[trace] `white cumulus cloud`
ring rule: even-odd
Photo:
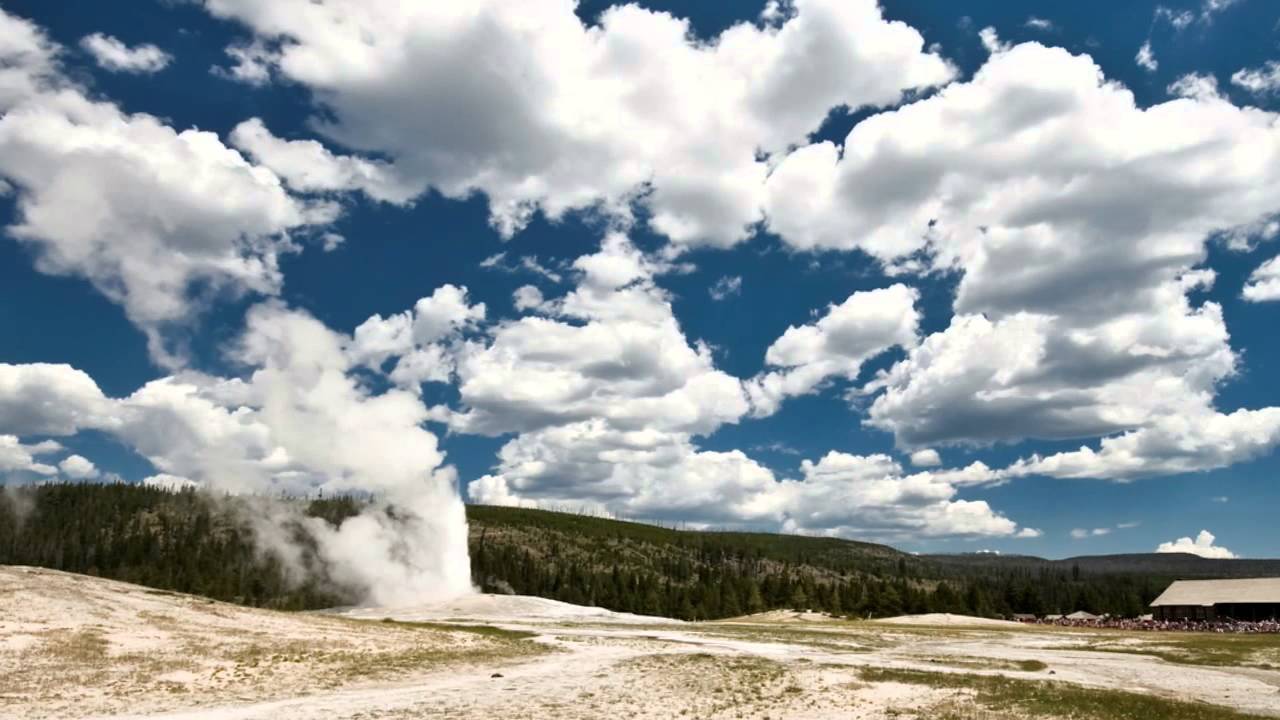
[[[1135,62],[1142,68],[1150,72],[1155,72],[1160,65],[1155,57],[1151,44],[1151,42],[1148,38],[1139,49],[1135,57]]]
[[[1229,414],[1208,410],[1175,413],[1160,417],[1147,426],[1119,435],[1103,438],[1096,450],[1088,446],[1043,457],[1037,455],[1019,461],[1001,472],[1006,477],[1041,475],[1063,478],[1087,478],[1125,480],[1157,475],[1171,475],[1212,470],[1251,460],[1273,451],[1280,442],[1280,408],[1269,407],[1257,410],[1237,410]]]
[[[464,332],[473,329],[486,317],[485,303],[470,304],[466,288],[447,284],[436,289],[431,296],[420,298],[411,310],[388,316],[374,315],[357,327],[347,351],[355,363],[377,370],[393,357],[396,361],[388,377],[400,386],[416,393],[424,382],[449,382],[454,372],[454,351],[451,346],[459,342]]]
[[[93,33],[82,38],[80,42],[81,47],[93,56],[97,64],[104,69],[114,72],[148,74],[157,72],[168,66],[172,60],[172,56],[153,44],[146,43],[130,47],[115,37],[101,33]]]
[[[237,124],[230,136],[230,142],[263,166],[269,168],[284,180],[294,190],[305,192],[323,192],[360,190],[374,199],[399,204],[405,203],[418,193],[417,189],[406,185],[387,164],[347,155],[336,155],[316,140],[284,140],[273,135],[257,117]]]
[[[16,435],[0,434],[0,479],[7,479],[19,474],[27,473],[39,476],[51,476],[56,474],[58,470],[55,466],[42,462],[36,459],[38,455],[45,454],[44,449],[35,445],[24,445]]]
[[[1207,530],[1201,530],[1194,540],[1189,537],[1181,537],[1174,541],[1161,543],[1156,549],[1156,553],[1188,553],[1207,558],[1220,559],[1232,559],[1239,557],[1225,547],[1215,545],[1215,536]]]
[[[76,480],[85,480],[96,479],[101,476],[101,472],[92,461],[78,454],[73,454],[59,462],[58,467],[62,474],[68,478]]]
[[[1231,78],[1232,83],[1256,95],[1263,96],[1273,94],[1280,89],[1280,61],[1269,61],[1258,68],[1248,68],[1242,69],[1233,74]]]
[[[128,114],[111,102],[92,99],[59,71],[59,49],[34,24],[0,13],[0,35],[7,37],[0,55],[5,68],[0,83],[0,175],[16,189],[16,219],[7,232],[35,251],[37,269],[48,274],[82,276],[108,297],[122,305],[131,320],[149,334],[154,356],[173,365],[175,351],[161,341],[164,328],[191,322],[193,286],[200,285],[203,294],[277,293],[281,282],[278,255],[292,250],[288,232],[333,218],[333,207],[303,203],[290,196],[272,171],[254,165],[222,143],[216,134],[192,129],[179,132],[149,114]]]
[[[911,453],[910,458],[911,464],[916,467],[936,467],[942,464],[940,455],[936,450],[927,448]]]
[[[1258,302],[1280,300],[1280,256],[1268,260],[1252,271],[1242,292],[1243,297],[1247,300],[1254,302]]]
[[[885,288],[855,292],[839,305],[831,305],[823,316],[811,324],[789,327],[766,351],[765,362],[773,369],[752,379],[747,387],[756,415],[767,415],[775,412],[786,397],[808,394],[829,378],[842,377],[851,381],[857,379],[865,362],[893,347],[912,347],[916,344],[920,317],[915,307],[919,295],[916,290],[900,283]]]

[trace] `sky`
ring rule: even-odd
[[[1280,244],[1280,6],[1260,0],[1108,3],[810,0],[758,3],[496,1],[450,4],[357,0],[58,2],[3,0],[0,16],[0,482],[121,481],[265,494],[359,492],[390,496],[428,517],[459,499],[596,513],[690,527],[743,528],[876,540],[918,552],[995,552],[1056,556],[1184,550],[1214,557],[1275,557],[1280,391],[1269,370],[1279,363]]]

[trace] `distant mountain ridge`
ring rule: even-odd
[[[1188,553],[1137,553],[1076,556],[1055,560],[1025,555],[1000,555],[981,553],[967,554],[932,554],[919,557],[943,564],[971,567],[999,567],[1048,568],[1069,570],[1078,566],[1083,573],[1144,573],[1189,578],[1280,577],[1280,559],[1232,559],[1206,558]]]

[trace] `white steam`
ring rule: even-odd
[[[333,580],[365,589],[368,601],[377,604],[404,604],[465,594],[471,589],[465,513],[452,467],[445,466],[434,435],[421,427],[428,411],[415,394],[395,388],[374,396],[356,381],[344,346],[349,341],[308,315],[267,304],[252,310],[237,358],[256,367],[248,386],[260,405],[257,413],[275,445],[271,452],[284,467],[266,477],[265,491],[282,479],[333,493],[358,492],[371,494],[374,500],[359,514],[335,528],[316,518],[305,523]]]
[[[268,302],[249,310],[245,331],[229,357],[244,367],[245,378],[223,378],[188,371],[149,382],[126,398],[107,398],[87,375],[66,365],[0,365],[0,430],[28,436],[35,425],[46,434],[70,435],[88,428],[110,433],[148,459],[158,471],[145,482],[170,487],[194,486],[243,496],[260,547],[275,554],[294,573],[307,572],[302,543],[312,542],[325,577],[360,593],[364,602],[386,605],[414,604],[471,593],[466,519],[453,468],[446,466],[435,435],[423,427],[429,411],[414,391],[393,387],[379,392],[378,381],[355,365],[352,337],[331,330],[311,315]],[[278,503],[269,499],[278,495],[307,496],[322,492],[326,496],[349,494],[361,497],[361,512],[335,527],[320,519],[303,517],[299,503]],[[298,527],[310,538],[298,538]]]

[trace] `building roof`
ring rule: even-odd
[[[1182,581],[1175,581],[1158,597],[1151,603],[1151,607],[1172,606],[1210,606],[1218,604],[1253,603],[1280,604],[1280,578],[1255,578],[1249,579]]]
[[[1065,616],[1066,619],[1075,620],[1096,620],[1101,619],[1101,616],[1090,613],[1086,611],[1076,611]]]

